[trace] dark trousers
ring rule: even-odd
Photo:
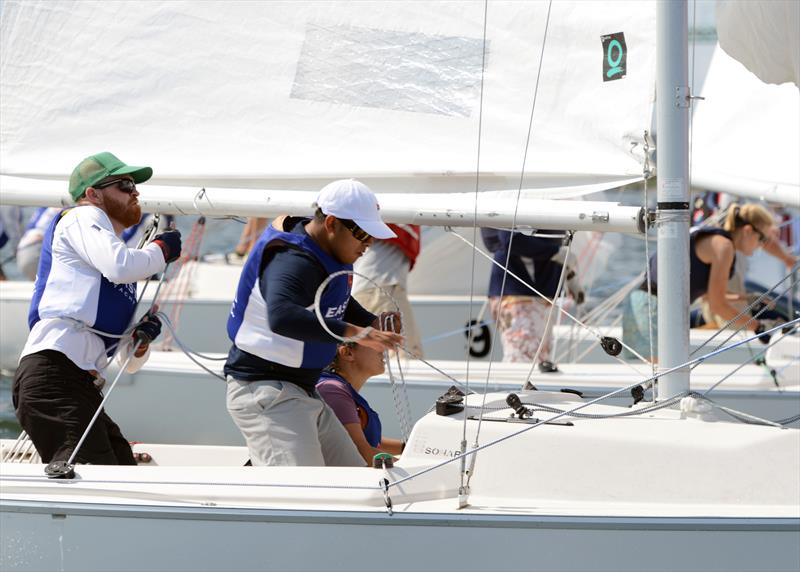
[[[52,350],[45,350],[23,357],[16,371],[12,391],[12,397],[17,417],[22,427],[28,434],[44,463],[68,460],[102,400],[102,394],[94,385],[92,375],[78,367],[62,353]],[[122,434],[117,424],[103,411],[99,416],[77,455],[75,461],[81,463],[116,465],[136,465],[129,443]]]

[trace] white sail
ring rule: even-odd
[[[723,191],[800,207],[800,102],[800,92],[793,84],[775,85],[765,84],[718,46],[714,51],[701,93],[705,99],[697,102],[693,117],[692,162],[692,181],[695,186],[717,191]]]
[[[641,139],[652,115],[654,66],[654,11],[652,2],[553,2],[548,24],[548,2],[489,2],[487,14],[484,64],[484,4],[479,2],[104,2],[4,2],[0,44],[0,173],[7,175],[65,178],[80,158],[108,149],[128,162],[152,165],[157,183],[315,190],[333,177],[358,176],[377,191],[472,191],[479,168],[481,189],[513,189],[519,187],[534,96],[535,108],[525,168],[525,187],[602,183],[641,175]],[[618,79],[604,76],[605,51],[602,36],[624,33],[626,64]]]
[[[747,1],[718,1],[716,10],[717,30],[720,44],[725,51],[741,63],[764,82],[775,84],[791,82],[800,87],[800,4],[795,0],[749,0]]]

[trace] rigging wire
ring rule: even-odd
[[[483,445],[478,446],[467,451],[462,455],[475,455],[480,451],[516,437],[531,430],[581,410],[589,406],[619,394],[629,391],[640,384],[654,381],[657,377],[664,376],[702,361],[726,351],[731,350],[741,345],[754,340],[758,336],[753,336],[705,355],[688,361],[659,372],[655,375],[639,383],[634,383],[612,391],[575,407],[557,414],[551,417],[532,424],[518,431],[498,438]],[[390,483],[389,487],[398,486],[405,482],[435,470],[456,461],[459,457],[452,457],[408,475]],[[767,330],[763,333],[771,334],[785,326],[800,323],[800,317],[789,322]],[[695,395],[691,392],[684,392],[681,397]]]
[[[652,281],[650,266],[650,259],[649,240],[645,240],[645,281],[647,289],[648,325],[649,349],[650,353],[651,373],[655,374],[657,370],[655,360],[654,342],[652,317],[653,311]],[[649,144],[648,131],[644,131],[644,161],[643,172],[644,208],[646,214],[649,202],[648,193],[648,180],[652,173],[649,162]],[[650,218],[647,213],[644,218],[645,226],[645,238],[649,237],[650,223]],[[655,400],[655,391],[652,392],[653,400]]]
[[[788,274],[766,291],[757,297],[733,318],[729,320],[714,334],[707,340],[690,353],[690,357],[707,345],[719,335],[733,325],[739,318],[743,317],[766,297],[770,293],[776,290],[784,282],[789,278],[793,278],[793,274]],[[739,333],[747,329],[747,326],[767,309],[766,305],[754,315],[749,318],[745,325],[737,328],[724,340],[716,347],[724,345]],[[781,297],[794,286],[794,278],[789,284],[778,296]]]
[[[552,5],[552,0],[548,4],[544,27],[535,83],[533,91],[528,127],[520,171],[519,184],[517,189],[508,247],[501,286],[499,300],[502,300],[505,290],[511,253],[514,237],[514,229],[516,225],[522,188],[524,184],[524,179],[526,164],[533,126],[533,122],[536,106],[549,27]],[[494,358],[495,343],[491,345],[482,401],[485,405],[487,390]],[[482,426],[483,414],[481,410],[475,436],[473,450],[477,447]],[[474,471],[474,466],[477,456],[471,457],[471,468],[467,480],[467,487]],[[499,326],[496,320],[493,339],[497,339],[497,333]],[[463,427],[464,435],[462,443],[466,443],[466,419]],[[466,458],[462,455],[462,468],[465,467]],[[473,246],[473,260],[477,248]],[[473,245],[477,241],[473,240]]]
[[[771,340],[769,344],[765,345],[760,351],[754,354],[749,358],[737,366],[730,372],[702,393],[703,396],[706,396],[713,390],[741,369],[746,365],[756,360],[766,353],[771,347],[790,334],[787,332],[782,334],[774,340]],[[775,381],[776,386],[783,391],[775,378]]]
[[[481,72],[479,94],[479,107],[476,158],[475,187],[473,217],[473,242],[477,242],[477,213],[481,166],[480,162],[481,156],[483,104],[486,52],[486,45],[488,14],[488,0],[484,0],[482,40],[482,49]],[[476,258],[474,251],[471,260],[469,311],[466,324],[471,324],[474,298],[474,289]],[[471,356],[470,349],[473,343],[473,337],[472,330],[468,330],[468,340],[466,352],[466,363],[465,394],[469,394],[469,388]],[[459,489],[459,504],[465,496],[465,487],[464,476],[467,470],[462,462],[461,469],[461,479]],[[465,451],[467,446],[466,435],[466,420],[462,429],[461,452]]]
[[[557,308],[563,315],[592,334],[599,339],[603,337],[602,333],[587,324],[562,308]],[[550,304],[554,304],[554,301],[544,295],[535,288],[525,282],[513,272],[505,268],[505,273],[515,279],[526,288],[530,290]],[[452,233],[455,237],[469,245],[474,249],[482,256],[498,267],[503,268],[501,264],[484,252],[477,246],[471,243],[465,238],[456,233]],[[627,349],[642,362],[649,365],[648,360],[642,356],[632,348],[620,340],[620,344]],[[622,359],[617,356],[611,356],[622,364],[627,366],[638,374],[643,374],[633,364]]]

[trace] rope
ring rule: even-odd
[[[324,319],[321,308],[321,298],[328,284],[337,277],[343,275],[359,276],[380,290],[384,295],[388,297],[400,317],[401,335],[403,334],[403,325],[402,312],[399,305],[392,294],[370,277],[352,270],[341,270],[331,274],[320,284],[315,293],[314,304],[314,312],[320,324],[327,333],[341,342],[346,343],[357,342],[367,336],[374,329],[368,326],[355,336],[348,337],[340,336],[331,331]],[[398,351],[396,352],[397,364],[402,386],[397,386],[391,366],[391,361],[388,351],[384,351],[384,359],[389,377],[396,413],[401,426],[401,431],[405,440],[407,440],[411,430],[411,409]],[[388,325],[394,331],[394,318],[390,315],[388,321],[380,325],[385,330]],[[404,346],[400,347],[410,355],[417,357]],[[402,391],[402,395],[398,392]]]
[[[205,233],[205,218],[201,216],[193,225],[181,257],[177,262],[175,276],[170,282],[165,294],[165,298],[171,295],[174,301],[170,315],[172,322],[177,330],[184,304],[189,295],[190,288],[197,268],[197,261],[201,244]],[[171,348],[171,343],[174,338],[171,334],[164,337],[161,343],[161,349],[168,352]]]
[[[399,352],[395,352],[399,374],[402,382],[402,389],[397,383],[392,370],[390,353],[388,350],[383,352],[387,372],[389,379],[395,411],[400,424],[403,441],[407,441],[411,431],[411,411],[408,399],[406,386],[399,355]],[[381,324],[381,329],[385,331],[395,331],[394,315],[385,316],[384,323]]]
[[[201,354],[190,349],[179,339],[173,326],[168,316],[161,312],[156,313],[162,319],[162,323],[167,326],[173,337],[173,339],[178,346],[191,361],[211,375],[225,382],[227,381],[225,377],[207,367],[195,358],[195,356],[212,361],[222,361],[227,359],[227,356],[219,357],[213,357]]]

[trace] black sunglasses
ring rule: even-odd
[[[132,180],[124,178],[118,178],[98,184],[92,186],[96,189],[103,189],[114,185],[118,186],[119,190],[127,194],[132,194],[136,189],[136,184]]]
[[[752,228],[759,238],[759,243],[763,245],[763,244],[767,244],[768,240],[765,234],[757,228],[755,226],[751,225]]]
[[[372,238],[371,235],[359,227],[354,221],[347,219],[336,219],[352,234],[354,238],[363,243],[368,242]]]

